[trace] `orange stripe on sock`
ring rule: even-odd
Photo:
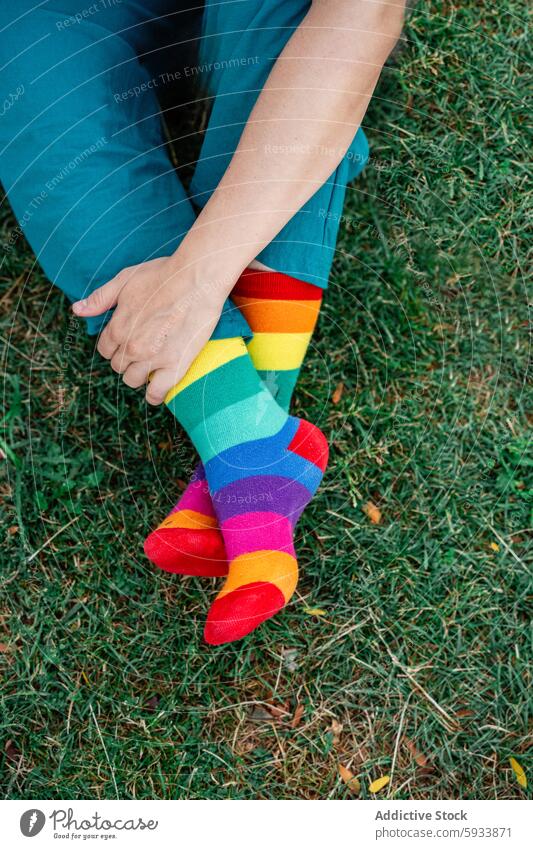
[[[242,296],[233,296],[234,301],[244,315],[254,332],[309,332],[313,330],[317,320],[321,304],[321,300],[295,300],[289,301],[251,298]]]
[[[158,529],[179,528],[193,529],[218,528],[218,521],[216,517],[213,517],[188,509],[176,511],[165,518],[158,527]]]
[[[232,561],[228,577],[217,598],[221,598],[228,594],[246,585],[257,582],[266,582],[275,585],[282,593],[286,602],[290,599],[295,590],[298,578],[298,568],[296,559],[288,553],[280,551],[268,551],[263,550],[240,555]]]

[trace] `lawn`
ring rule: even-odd
[[[526,796],[508,762],[512,755],[533,779],[529,724],[531,649],[527,528],[531,526],[531,453],[527,456],[527,375],[528,355],[525,240],[527,216],[526,4],[512,0],[490,8],[468,1],[423,4],[407,21],[405,40],[387,66],[365,122],[373,157],[363,176],[349,189],[331,285],[293,408],[321,426],[331,442],[331,461],[322,487],[299,526],[297,545],[302,575],[298,593],[285,611],[242,642],[214,649],[202,643],[203,622],[217,582],[157,573],[142,554],[143,538],[173,504],[196,459],[183,433],[164,409],[147,409],[141,398],[118,381],[38,268],[23,238],[10,246],[15,221],[6,203],[0,220],[3,363],[3,561],[0,640],[2,793],[9,798],[370,798],[373,779],[391,776],[378,798],[521,798]],[[180,128],[171,127],[177,163],[185,160]],[[342,780],[339,765],[359,778],[360,790]]]

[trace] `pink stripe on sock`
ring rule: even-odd
[[[208,488],[207,481],[203,480],[190,482],[177,503],[171,511],[171,514],[181,510],[189,509],[210,517],[215,517],[215,514],[211,497]]]
[[[223,533],[227,556],[230,562],[236,557],[242,554],[261,550],[284,551],[295,557],[295,553],[292,538],[293,531],[290,521],[284,516],[270,512],[247,512],[227,519],[221,527]]]

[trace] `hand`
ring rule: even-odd
[[[133,388],[139,388],[150,380],[145,399],[151,404],[163,403],[166,394],[183,376],[192,362],[210,338],[220,316],[227,291],[224,287],[198,282],[199,271],[189,268],[179,268],[175,256],[156,259],[124,269],[114,278],[95,291],[86,299],[72,304],[75,314],[82,317],[97,316],[116,306],[111,319],[100,335],[97,347],[100,354],[110,361],[114,371],[123,375],[124,383]]]

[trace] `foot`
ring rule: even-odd
[[[229,564],[227,579],[208,613],[204,636],[208,643],[217,645],[241,639],[284,607],[293,595],[298,580],[298,567],[293,544],[294,529],[297,521],[318,487],[327,464],[328,452],[327,442],[321,431],[311,423],[290,416],[282,429],[274,436],[241,444],[218,455],[207,463],[205,471],[222,534]]]
[[[178,502],[169,514],[154,531],[149,534],[144,543],[145,555],[160,568],[171,573],[198,576],[224,576],[228,573],[227,558],[223,538],[218,527],[218,520],[215,514],[203,467],[200,463],[193,474],[191,481]]]

